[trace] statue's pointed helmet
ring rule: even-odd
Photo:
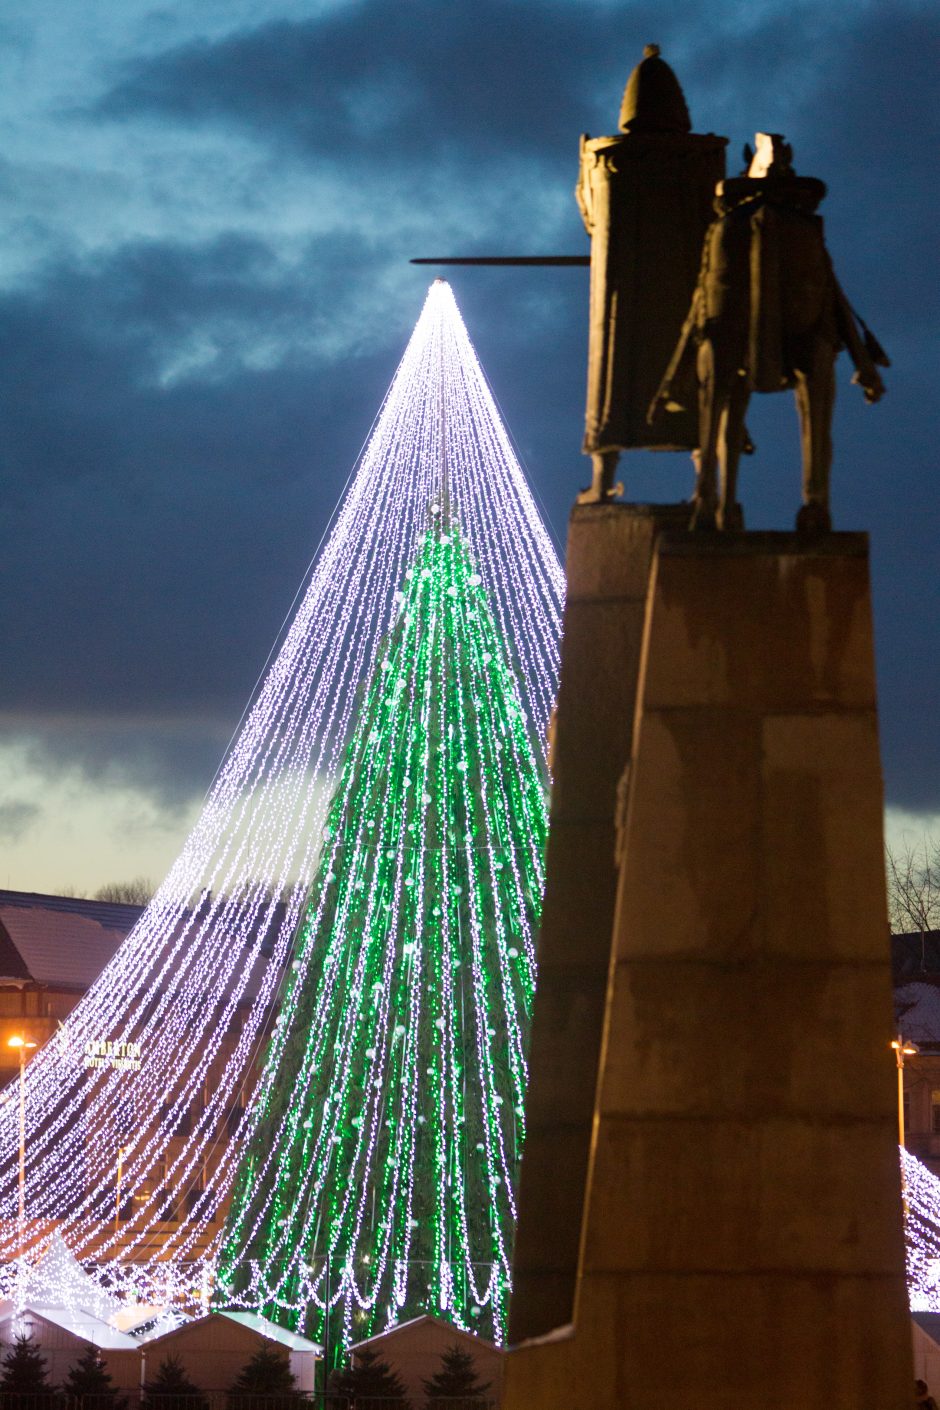
[[[631,74],[627,83],[621,108],[619,124],[621,131],[629,133],[687,133],[691,131],[691,120],[682,89],[671,67],[661,58],[658,44],[647,44],[644,49],[644,57]]]

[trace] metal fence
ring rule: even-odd
[[[479,1396],[439,1398],[429,1401],[422,1395],[416,1398],[355,1396],[349,1397],[331,1392],[292,1392],[267,1395],[259,1393],[235,1393],[225,1390],[206,1390],[196,1394],[152,1394],[146,1398],[146,1410],[498,1410],[498,1400]],[[26,1392],[0,1391],[0,1410],[119,1410],[123,1407],[136,1407],[140,1401],[139,1392],[121,1392],[76,1396],[54,1389]]]

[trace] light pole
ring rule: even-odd
[[[125,1148],[119,1144],[117,1154],[117,1172],[115,1202],[114,1231],[116,1235],[119,1230],[120,1223],[121,1191]]]
[[[18,1051],[19,1057],[19,1144],[18,1231],[19,1259],[23,1257],[25,1238],[25,1073],[27,1050],[36,1048],[36,1043],[26,1039],[21,1035],[13,1035],[8,1040],[8,1046]]]
[[[917,1055],[920,1051],[918,1045],[903,1038],[899,1032],[896,1037],[891,1043],[891,1048],[895,1051],[897,1075],[899,1145],[903,1148],[905,1144],[905,1128],[903,1098],[904,1094],[903,1077],[906,1056]]]

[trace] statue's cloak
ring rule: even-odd
[[[825,246],[822,219],[812,211],[826,188],[812,178],[794,178],[772,184],[743,178],[726,182],[718,204],[719,214],[706,231],[700,273],[689,313],[649,414],[652,421],[663,407],[669,411],[694,407],[698,388],[696,362],[698,346],[707,338],[713,346],[717,379],[722,384],[740,373],[747,379],[749,390],[769,393],[794,387],[798,371],[808,371],[821,341],[835,352],[847,345],[862,382],[869,368],[873,373],[872,349],[858,331],[854,314],[837,281]]]

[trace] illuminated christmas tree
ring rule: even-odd
[[[444,487],[397,597],[398,611],[365,691],[323,833],[323,853],[298,938],[258,1095],[260,1113],[238,1175],[219,1271],[221,1300],[251,1306],[318,1339],[324,1335],[324,1306],[331,1305],[329,1341],[346,1345],[425,1310],[502,1341],[515,1216],[514,1187],[524,1131],[527,1029],[534,985],[533,933],[541,903],[547,813],[544,770],[529,735],[513,668]]]

